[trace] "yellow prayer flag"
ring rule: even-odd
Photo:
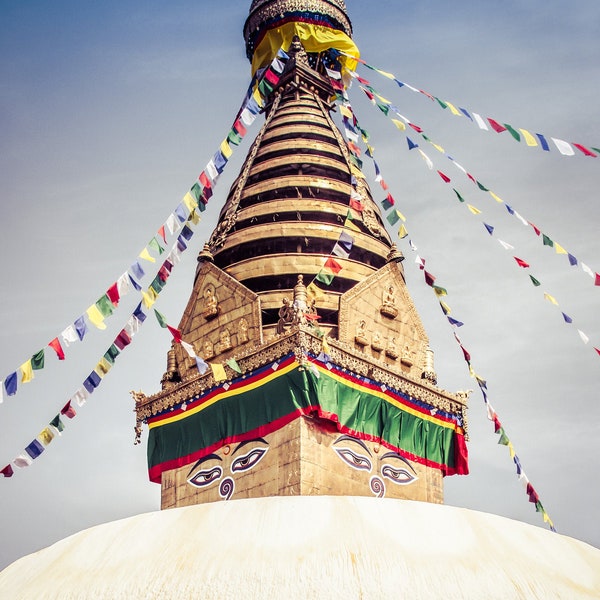
[[[444,148],[439,145],[432,142],[431,141],[432,146],[441,153],[443,153],[445,152]]]
[[[396,214],[403,223],[406,222],[406,218],[400,211],[396,209],[395,212]]]
[[[104,322],[104,317],[95,304],[87,309],[86,313],[91,323],[99,329],[102,330],[106,329],[106,325]]]
[[[400,239],[404,239],[408,234],[407,230],[404,224],[400,227],[398,234],[398,235]]]
[[[469,363],[469,372],[471,377],[476,379],[477,377],[476,373],[471,365]]]
[[[469,204],[467,204],[467,208],[469,209],[472,214],[476,215],[481,214],[481,210],[480,210],[473,206]]]
[[[508,447],[511,459],[514,459],[516,453],[515,452],[513,444],[509,440],[508,445]]]
[[[378,94],[375,94],[375,95],[379,100],[385,104],[390,105],[391,103],[391,101],[383,97]]]
[[[385,77],[389,79],[395,79],[394,75],[390,73],[379,69],[375,69],[378,73]]]
[[[447,315],[451,314],[451,310],[449,306],[445,303],[440,301],[440,305],[445,315]]]
[[[224,157],[227,159],[233,154],[233,151],[230,146],[227,139],[224,139],[220,146],[220,150]]]
[[[153,289],[151,288],[150,288],[146,291],[142,291],[141,293],[142,297],[142,301],[144,305],[148,309],[152,308],[152,307],[156,300],[156,294]],[[154,294],[150,293],[154,292]]]
[[[359,232],[360,232],[360,229],[354,224],[350,218],[346,218],[345,222],[344,223],[344,227],[345,227],[354,231]]]
[[[352,174],[356,177],[364,180],[365,176],[363,172],[357,167],[353,164],[351,166],[351,170]]]
[[[223,364],[217,363],[208,363],[210,364],[215,381],[218,382],[227,380],[227,376]]]
[[[22,364],[20,368],[22,375],[21,382],[26,383],[30,382],[34,377],[32,368],[31,359],[26,362]]]
[[[330,352],[330,348],[325,337],[323,337],[322,342],[322,348],[323,352],[327,354]]]
[[[555,242],[554,243],[554,247],[557,254],[567,254],[567,251],[559,244]]]
[[[352,112],[349,107],[345,105],[341,105],[340,107],[340,111],[341,115],[346,117],[348,118],[352,118],[353,116]]]
[[[196,209],[193,209],[190,214],[189,219],[194,225],[197,225],[201,220],[201,218]]]
[[[461,112],[451,103],[447,101],[444,101],[445,103],[450,109],[452,113],[453,114],[457,116],[462,116]]]
[[[323,299],[325,297],[321,289],[312,282],[307,286],[307,291],[308,295],[315,299],[315,301],[319,301]]]
[[[396,127],[401,131],[405,131],[406,129],[406,125],[401,121],[397,119],[393,119],[393,117],[391,120]]]
[[[493,199],[500,203],[503,203],[503,200],[497,195],[494,192],[490,191],[489,192]]]
[[[101,377],[102,377],[107,374],[110,369],[112,365],[103,357],[100,361],[96,366],[94,370]]]
[[[191,213],[197,206],[198,208],[198,203],[196,200],[188,190],[182,201]]]
[[[144,248],[140,254],[139,253],[139,257],[152,263],[153,263],[157,262],[155,258],[151,256],[147,248]]]
[[[544,298],[551,302],[553,304],[557,306],[558,306],[558,303],[554,297],[549,294],[545,292],[544,294]]]
[[[538,146],[537,140],[535,138],[530,132],[524,129],[519,129],[519,130],[523,136],[523,137],[526,142],[527,146],[535,147]]]
[[[49,427],[46,427],[45,429],[41,431],[37,437],[39,440],[44,446],[48,446],[54,438],[55,434],[51,431]]]
[[[256,87],[253,92],[252,96],[259,106],[263,107],[263,100],[260,92],[258,88],[259,87]]]

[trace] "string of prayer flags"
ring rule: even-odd
[[[516,142],[524,141],[528,147],[540,147],[544,152],[549,152],[550,148],[545,135],[538,133],[534,135],[527,129],[514,127],[507,123],[503,123],[488,116],[484,121],[480,114],[455,105],[447,100],[443,100],[424,90],[401,81],[393,75],[370,65],[358,57],[351,57],[370,69],[389,79],[393,79],[401,88],[405,87],[413,92],[418,93],[437,103],[444,110],[448,110],[453,116],[465,117],[471,122],[475,122],[480,130],[489,131],[486,121],[496,133],[508,132]],[[582,144],[573,142],[567,142],[558,138],[550,137],[560,154],[564,156],[572,156],[576,154],[574,148],[578,150],[583,156],[595,158],[600,154],[600,149],[592,147],[589,148]],[[360,77],[354,71],[349,71],[350,75],[355,78],[364,86],[363,90],[371,95],[374,102],[375,96],[385,103],[390,103],[381,97],[371,86],[369,81]]]

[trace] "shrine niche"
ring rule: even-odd
[[[357,285],[340,298],[340,319],[339,334],[340,340],[353,345],[356,350],[386,363],[391,367],[418,378],[427,372],[426,380],[433,381],[434,377],[431,358],[428,354],[428,339],[414,305],[407,292],[401,265],[392,260],[377,272]]]
[[[241,351],[249,343],[262,341],[261,326],[262,324],[258,296],[207,259],[199,263],[193,291],[179,326],[183,340],[193,345],[197,354],[206,361],[216,359],[221,362]],[[170,355],[168,371],[172,379],[174,372],[182,379],[198,375],[197,367],[179,344],[175,344],[173,349],[174,355]]]

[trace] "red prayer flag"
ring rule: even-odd
[[[13,476],[14,471],[11,465],[9,464],[4,467],[4,468],[0,470],[0,472],[5,478],[9,478]]]
[[[489,118],[488,119],[488,120],[491,126],[496,132],[500,133],[507,130],[506,129],[506,128],[493,119]]]
[[[469,173],[467,173],[468,178],[474,183],[477,183],[476,179]]]
[[[204,188],[211,188],[211,183],[208,177],[204,171],[202,171],[199,177],[199,180],[201,184],[202,184]]]
[[[596,273],[595,276],[595,286],[600,286],[600,274]]]
[[[358,200],[351,198],[350,197],[349,205],[350,207],[358,212],[362,212],[363,211],[363,207],[362,203]]]
[[[443,180],[444,182],[448,183],[452,180],[449,177],[442,172],[438,170],[439,171],[437,171],[440,176]]]
[[[435,281],[435,277],[431,274],[428,272],[424,270],[425,281],[428,285],[433,287],[434,281]]]
[[[497,433],[502,427],[501,423],[499,419],[495,413],[494,412],[493,420],[495,429],[495,433]]]
[[[48,345],[50,347],[55,351],[57,355],[59,360],[65,360],[65,356],[64,351],[62,347],[58,338],[58,337],[52,340]]]
[[[466,362],[470,362],[471,361],[471,357],[469,352],[461,345],[461,349],[463,352],[464,358]]]
[[[595,346],[594,349],[598,354],[599,356],[600,354],[600,349],[596,348]]]
[[[367,80],[359,76],[356,77],[357,81],[358,81],[364,85],[370,85],[370,82]]]
[[[596,157],[598,156],[593,152],[584,146],[580,144],[576,143],[570,143],[574,146],[587,156]]]
[[[386,182],[382,179],[381,178],[380,184],[381,188],[386,191],[388,190],[388,186]]]
[[[527,486],[526,492],[529,498],[530,502],[535,504],[539,502],[539,497],[536,491],[533,487],[531,483],[528,483]]]
[[[337,275],[342,269],[342,267],[336,260],[331,257],[329,257],[326,261],[324,267],[327,268]]]
[[[514,258],[519,266],[525,268],[529,268],[530,265],[526,262],[519,258],[515,256]]]
[[[127,332],[123,329],[118,335],[116,339],[114,340],[114,344],[121,350],[122,350],[131,343],[131,338]]]
[[[181,334],[179,330],[168,325],[167,326],[168,330],[170,331],[176,343],[181,343],[182,337],[181,339]]]
[[[76,413],[75,409],[71,406],[71,401],[68,401],[63,407],[60,411],[61,414],[71,419],[75,417]]]
[[[160,235],[166,245],[167,242],[165,228],[165,227],[163,224],[158,230],[158,234]]]
[[[361,152],[360,148],[354,143],[350,141],[347,141],[347,145],[351,152],[357,156],[360,156]]]
[[[541,231],[537,226],[530,222],[529,223],[529,224],[534,230],[537,236],[539,236],[541,235]]]
[[[114,306],[117,307],[120,299],[120,295],[118,289],[117,283],[115,283],[109,287],[106,293],[106,294],[111,301]]]
[[[242,137],[243,137],[247,134],[247,130],[240,118],[234,123],[234,128],[238,134]]]
[[[411,128],[419,133],[422,133],[422,128],[417,125],[416,125],[412,123],[408,123],[408,124]]]

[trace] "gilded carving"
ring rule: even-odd
[[[376,351],[379,352],[383,350],[383,344],[381,334],[381,333],[377,330],[373,332],[372,337],[371,344],[371,348]]]
[[[228,329],[224,328],[219,332],[219,341],[217,345],[217,353],[223,353],[232,348],[231,337]]]
[[[219,311],[219,307],[217,297],[213,286],[207,286],[204,291],[203,296],[204,300],[203,315],[206,319],[213,319],[218,315]]]
[[[395,318],[398,314],[398,309],[396,305],[396,294],[395,289],[393,285],[388,285],[383,294],[383,302],[380,308],[380,313],[385,316],[391,318]]]
[[[386,356],[394,360],[398,358],[398,352],[396,344],[396,340],[394,336],[389,336],[385,351]]]
[[[368,343],[366,328],[366,322],[364,319],[359,321],[356,328],[355,341],[359,346],[363,347],[369,344]]]
[[[248,333],[249,329],[248,321],[244,318],[241,318],[239,322],[238,333],[238,340],[240,344],[245,343],[249,341],[249,337]]]

